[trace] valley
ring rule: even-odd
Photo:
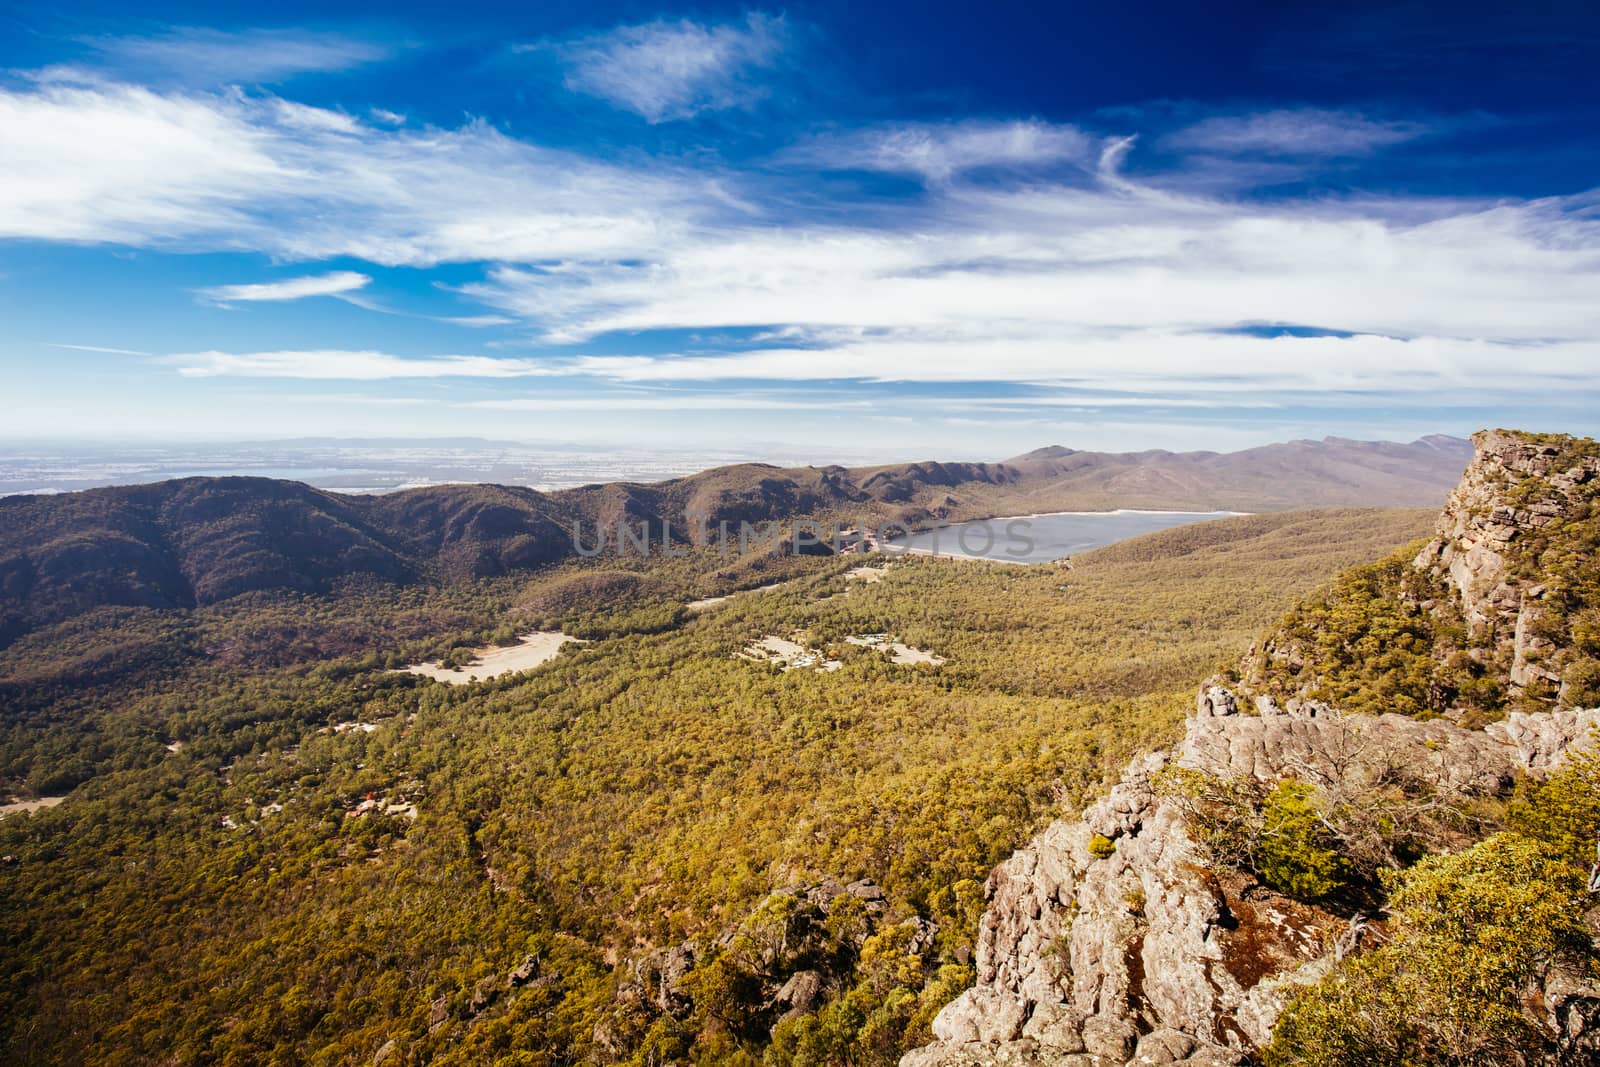
[[[1063,806],[1090,800],[1118,765],[1178,728],[1193,680],[1238,654],[1290,601],[1345,566],[1425,535],[1430,513],[1368,509],[1251,516],[1166,530],[1078,557],[1072,570],[914,557],[816,556],[726,562],[715,554],[568,562],[539,571],[429,586],[352,584],[330,594],[252,593],[200,609],[98,608],[14,642],[0,657],[8,672],[0,773],[42,796],[71,792],[63,805],[0,823],[5,936],[4,1040],[25,1059],[141,1060],[167,1048],[202,1057],[362,1062],[391,1042],[421,1062],[478,1064],[510,1044],[554,1064],[689,1057],[729,1063],[820,1041],[862,1062],[887,1063],[926,1038],[933,1013],[972,979],[973,936],[986,872]],[[471,654],[533,630],[584,637],[532,671],[450,686],[394,669]],[[862,882],[876,894],[854,919],[841,910],[777,957],[766,954],[767,916],[795,887]],[[753,639],[798,632],[840,663],[834,671],[785,671],[736,657]],[[945,658],[943,664],[901,663],[849,638],[880,634]],[[779,987],[802,970],[818,977],[799,1011],[773,1007]],[[95,988],[108,969],[126,976],[124,1008],[100,1008]],[[912,956],[895,947],[919,922],[932,931]],[[73,903],[92,892],[103,904],[86,926]],[[537,978],[507,978],[531,956]],[[106,658],[112,636],[135,660]]]
[[[158,1048],[200,1060],[477,1064],[510,1055],[548,1064],[854,1064],[959,1067],[1051,1053],[1120,1066],[1161,1047],[1183,1064],[1235,1064],[1282,1049],[1313,1065],[1339,1012],[1328,945],[1351,939],[1358,966],[1390,958],[1359,936],[1395,878],[1419,878],[1438,850],[1555,849],[1522,808],[1555,803],[1585,848],[1591,792],[1579,757],[1592,657],[1592,443],[1502,433],[1478,435],[1478,455],[1440,513],[1433,509],[1307,509],[1184,522],[1040,565],[905,553],[754,551],[739,559],[688,539],[673,553],[580,555],[492,573],[345,574],[325,589],[250,590],[194,607],[118,604],[128,587],[85,585],[1,649],[0,788],[15,797],[0,820],[3,1041],[23,1061],[156,1062]],[[1229,975],[1203,1003],[1173,981],[1218,950]],[[1238,845],[1233,835],[1293,817],[1294,845]],[[248,543],[282,554],[281,530],[247,509]],[[1556,857],[1527,876],[1565,886],[1572,862]],[[116,1007],[97,993],[106,973],[123,976]],[[1408,981],[1426,982],[1430,957],[1407,957]],[[1563,1019],[1589,1002],[1563,992]]]

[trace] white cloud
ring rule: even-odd
[[[784,326],[811,346],[832,347],[862,332],[971,341],[1019,335],[1055,337],[1068,344],[1099,331],[1158,331],[1163,334],[1227,329],[1242,323],[1273,321],[1400,337],[1433,336],[1530,342],[1600,338],[1600,307],[1595,298],[1600,266],[1600,224],[1577,203],[1558,200],[1461,209],[1424,222],[1388,218],[1384,204],[1257,205],[1171,196],[1145,187],[1117,185],[1098,189],[1036,188],[1011,194],[958,189],[936,214],[921,210],[907,229],[790,227],[717,231],[636,264],[586,263],[554,273],[504,266],[467,291],[566,340],[593,338],[613,331]]]
[[[1315,109],[1281,109],[1242,115],[1209,117],[1166,136],[1164,145],[1182,151],[1213,152],[1228,155],[1259,154],[1304,157],[1336,157],[1368,155],[1375,150],[1423,137],[1429,128],[1418,122],[1373,119],[1356,113]]]
[[[102,354],[110,354],[140,356],[148,356],[149,352],[122,348],[62,343],[46,343],[51,347],[68,350]]]
[[[920,123],[871,128],[817,138],[784,154],[787,161],[831,169],[854,169],[917,175],[931,181],[946,181],[959,173],[986,167],[1027,167],[1066,162],[1085,163],[1094,160],[1099,140],[1074,127],[1035,121],[1000,122],[975,120],[948,124]]]
[[[125,74],[159,82],[177,81],[200,85],[276,83],[305,73],[342,71],[386,58],[390,50],[385,46],[332,33],[320,33],[297,30],[259,29],[226,32],[208,28],[177,28],[159,35],[85,38],[82,42],[98,52],[101,60]]]
[[[438,317],[436,321],[472,328],[486,328],[499,326],[514,325],[518,320],[509,316],[496,314],[482,314],[484,315]]]
[[[273,282],[225,285],[202,289],[197,292],[206,299],[219,303],[286,301],[318,296],[333,296],[352,292],[367,286],[372,280],[369,276],[353,271],[336,271],[321,275],[300,277]]]
[[[1095,338],[1058,335],[936,339],[909,337],[865,339],[825,349],[770,349],[723,356],[597,356],[577,358],[566,370],[627,382],[700,382],[766,379],[821,381],[862,378],[883,382],[1005,381],[1158,391],[1180,395],[1210,395],[1245,400],[1237,406],[1257,406],[1262,396],[1298,397],[1301,403],[1342,394],[1401,394],[1409,403],[1425,403],[1493,390],[1499,396],[1541,397],[1553,390],[1590,387],[1593,367],[1600,358],[1600,342],[1522,345],[1432,337],[1405,340],[1383,337],[1252,338],[1149,330]],[[1075,401],[1085,407],[1096,406],[1091,398]]]
[[[161,93],[133,86],[52,82],[0,93],[0,141],[9,151],[0,175],[0,236],[201,251],[252,251],[295,263],[349,257],[395,267],[471,261],[497,264],[463,290],[561,350],[538,361],[462,355],[411,359],[371,352],[198,353],[172,361],[188,375],[360,378],[582,374],[640,380],[867,378],[1076,382],[1086,387],[1156,390],[1394,390],[1425,404],[1424,387],[1452,396],[1471,389],[1590,391],[1600,337],[1600,224],[1593,195],[1489,202],[1400,197],[1255,201],[1186,191],[1140,176],[1132,135],[1099,140],[1035,122],[924,126],[846,136],[841,142],[882,168],[929,176],[926,192],[892,200],[797,180],[796,164],[747,170],[607,162],[514,139],[481,122],[454,129],[371,127],[347,115],[246,93]],[[605,335],[726,329],[764,336],[753,353],[614,356]],[[1252,322],[1290,323],[1360,333],[1354,338],[1253,338],[1219,333]],[[998,180],[983,167],[1065,163]],[[510,324],[469,314],[460,325]]]
[[[532,359],[508,359],[471,355],[446,355],[422,357],[404,357],[376,351],[320,350],[304,351],[292,350],[254,353],[200,352],[161,357],[161,362],[172,365],[185,377],[208,377],[227,376],[329,380],[373,380],[452,377],[509,378],[551,375],[548,365]]]
[[[680,238],[697,215],[730,210],[707,176],[657,169],[619,167],[514,140],[479,121],[454,129],[370,129],[345,114],[233,91],[212,94],[162,93],[130,85],[50,81],[27,91],[0,90],[0,143],[7,146],[7,165],[0,169],[0,236],[194,250],[246,248],[297,261],[350,256],[389,266],[483,259],[532,262],[635,256]]]
[[[749,396],[741,393],[703,394],[677,394],[662,396],[609,396],[508,398],[468,402],[463,407],[513,411],[658,411],[671,412],[683,410],[714,411],[834,411],[872,407],[869,401],[807,401],[776,397]]]
[[[686,20],[653,22],[617,28],[605,34],[568,41],[557,49],[568,70],[565,83],[570,90],[602,98],[617,107],[637,113],[651,123],[687,119],[706,111],[749,107],[765,95],[765,88],[753,79],[756,74],[774,67],[785,46],[786,28],[783,19],[752,12],[742,23],[702,24]]]

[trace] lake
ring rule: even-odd
[[[1111,544],[1138,535],[1192,523],[1231,517],[1241,513],[1120,510],[1105,512],[1068,512],[1016,517],[1005,517],[955,524],[890,540],[887,550],[1024,563],[1047,562]]]

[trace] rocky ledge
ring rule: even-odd
[[[1286,775],[1317,783],[1345,782],[1397,765],[1443,794],[1467,797],[1501,792],[1521,773],[1546,773],[1600,721],[1600,709],[1513,716],[1482,731],[1394,716],[1347,716],[1314,702],[1294,701],[1282,709],[1263,698],[1251,714],[1241,713],[1233,692],[1210,686],[1201,693],[1180,746],[1136,759],[1117,786],[1076,821],[1059,821],[991,873],[977,951],[977,984],[945,1007],[932,1026],[938,1043],[906,1054],[900,1067],[963,1067],[1048,1064],[1075,1067],[1174,1064],[1209,1067],[1244,1063],[1269,1040],[1273,1025],[1295,989],[1326,974],[1358,931],[1346,919],[1202,866],[1176,803],[1157,794],[1150,777],[1172,764],[1226,777],[1249,776],[1270,782]]]

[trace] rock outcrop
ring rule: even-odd
[[[1435,538],[1416,558],[1417,567],[1446,578],[1459,599],[1471,638],[1489,655],[1509,657],[1510,688],[1517,693],[1541,686],[1558,686],[1562,680],[1551,659],[1556,646],[1538,635],[1546,584],[1519,572],[1514,560],[1525,540],[1586,512],[1600,478],[1600,459],[1571,456],[1560,445],[1498,430],[1483,430],[1472,437],[1477,453],[1446,503]]]
[[[1232,691],[1211,686],[1201,693],[1180,746],[1135,759],[1119,783],[1077,821],[1058,821],[991,873],[976,958],[978,983],[942,1010],[932,1026],[938,1043],[906,1054],[901,1067],[1049,1064],[1086,1067],[1169,1063],[1209,1067],[1242,1063],[1269,1040],[1273,1025],[1296,988],[1327,973],[1352,930],[1342,918],[1208,869],[1200,861],[1177,803],[1155,790],[1151,777],[1171,765],[1267,782],[1289,775],[1317,783],[1347,783],[1396,765],[1442,794],[1463,797],[1499,793],[1521,772],[1545,774],[1600,721],[1600,710],[1513,716],[1482,731],[1394,716],[1347,716],[1308,701],[1281,708],[1262,701],[1258,715],[1242,714]]]
[[[1507,662],[1509,686],[1513,695],[1530,691],[1554,694],[1562,681],[1555,644],[1540,634],[1547,588],[1541,579],[1516,565],[1529,539],[1588,513],[1600,481],[1600,458],[1574,453],[1562,439],[1544,440],[1506,431],[1486,430],[1473,435],[1477,453],[1441,513],[1436,536],[1416,558],[1416,568],[1445,579],[1457,596],[1475,657]]]
[[[1288,708],[1298,698],[1333,699],[1352,711],[1439,714],[1465,726],[1482,725],[1510,708],[1527,711],[1594,705],[1600,697],[1600,571],[1600,443],[1588,439],[1493,430],[1474,434],[1476,453],[1437,521],[1434,538],[1412,555],[1397,555],[1348,572],[1332,585],[1300,601],[1278,628],[1253,647],[1240,664],[1239,691],[1268,696]]]

